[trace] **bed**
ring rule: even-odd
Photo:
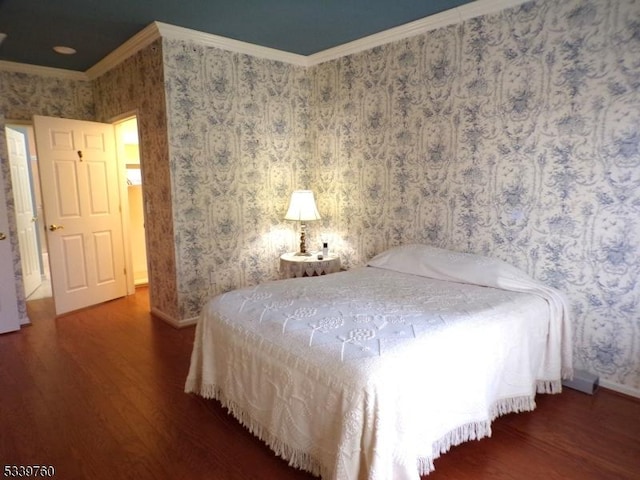
[[[434,470],[434,460],[456,444],[491,435],[491,420],[505,413],[534,410],[536,393],[560,393],[562,379],[572,375],[570,317],[564,295],[530,278],[521,271],[499,260],[420,245],[407,245],[391,249],[373,258],[366,266],[321,277],[279,280],[233,291],[214,297],[204,308],[198,324],[185,391],[220,401],[241,423],[291,465],[311,472],[325,479],[416,479]]]

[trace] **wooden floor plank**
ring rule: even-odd
[[[194,328],[177,330],[150,315],[147,289],[138,289],[137,294],[55,319],[51,299],[40,299],[27,303],[32,324],[19,332],[0,335],[0,426],[0,465],[53,464],[59,479],[217,479],[232,480],[261,479],[312,479],[310,474],[291,468],[238,423],[216,402],[183,393],[193,342]],[[571,479],[640,479],[640,400],[602,389],[592,396],[569,390],[560,395],[539,395],[536,400],[539,407],[533,412],[507,415],[494,421],[492,437],[459,445],[435,461],[436,470],[426,478],[430,480]]]

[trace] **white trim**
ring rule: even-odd
[[[638,389],[623,385],[612,382],[605,380],[600,379],[600,386],[621,393],[628,395],[633,397],[640,398],[640,389]]]
[[[82,72],[64,69],[41,66],[0,60],[0,71],[4,71],[41,76],[50,76],[63,79],[88,81],[89,79],[86,73]]]
[[[201,32],[160,22],[153,22],[132,37],[85,72],[81,72],[2,61],[0,61],[0,69],[38,75],[46,75],[78,80],[94,80],[150,44],[158,38],[167,38],[194,42],[202,45],[215,47],[220,49],[300,66],[308,67],[414,36],[483,15],[492,13],[522,4],[530,0],[476,0],[476,1],[396,27],[332,48],[307,56],[287,52],[211,34]]]
[[[460,17],[460,21],[464,21],[484,15],[496,13],[505,9],[514,7],[530,1],[532,0],[478,0],[455,8],[459,11]]]
[[[195,317],[179,320],[172,317],[161,311],[156,308],[151,308],[150,313],[176,328],[181,328],[190,326],[195,325],[198,321],[200,317]]]
[[[524,3],[531,0],[477,0],[477,1],[460,6],[396,27],[332,48],[314,54],[307,57],[309,66],[315,65],[340,58],[411,37],[454,24],[461,23],[469,19],[492,13]]]
[[[340,58],[367,50],[390,43],[408,38],[426,32],[460,22],[461,18],[457,8],[455,8],[402,25],[374,34],[358,39],[354,41],[313,54],[308,57],[311,65],[315,65]]]
[[[94,80],[121,63],[128,58],[149,45],[160,37],[160,33],[157,22],[150,24],[114,50],[85,72],[89,79]]]
[[[187,41],[191,41],[200,45],[213,47],[237,53],[250,55],[256,57],[302,66],[308,66],[309,61],[307,56],[296,54],[237,40],[213,34],[205,33],[185,28],[159,22],[155,22],[160,33],[161,37],[171,39]]]

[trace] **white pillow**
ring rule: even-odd
[[[438,279],[496,287],[501,280],[510,279],[533,280],[522,271],[500,260],[480,255],[452,251],[426,245],[412,244],[392,248],[372,258],[367,264],[369,266]]]

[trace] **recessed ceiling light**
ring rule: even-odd
[[[53,50],[57,53],[65,55],[72,55],[76,53],[76,51],[74,48],[66,46],[55,46],[54,45]]]

